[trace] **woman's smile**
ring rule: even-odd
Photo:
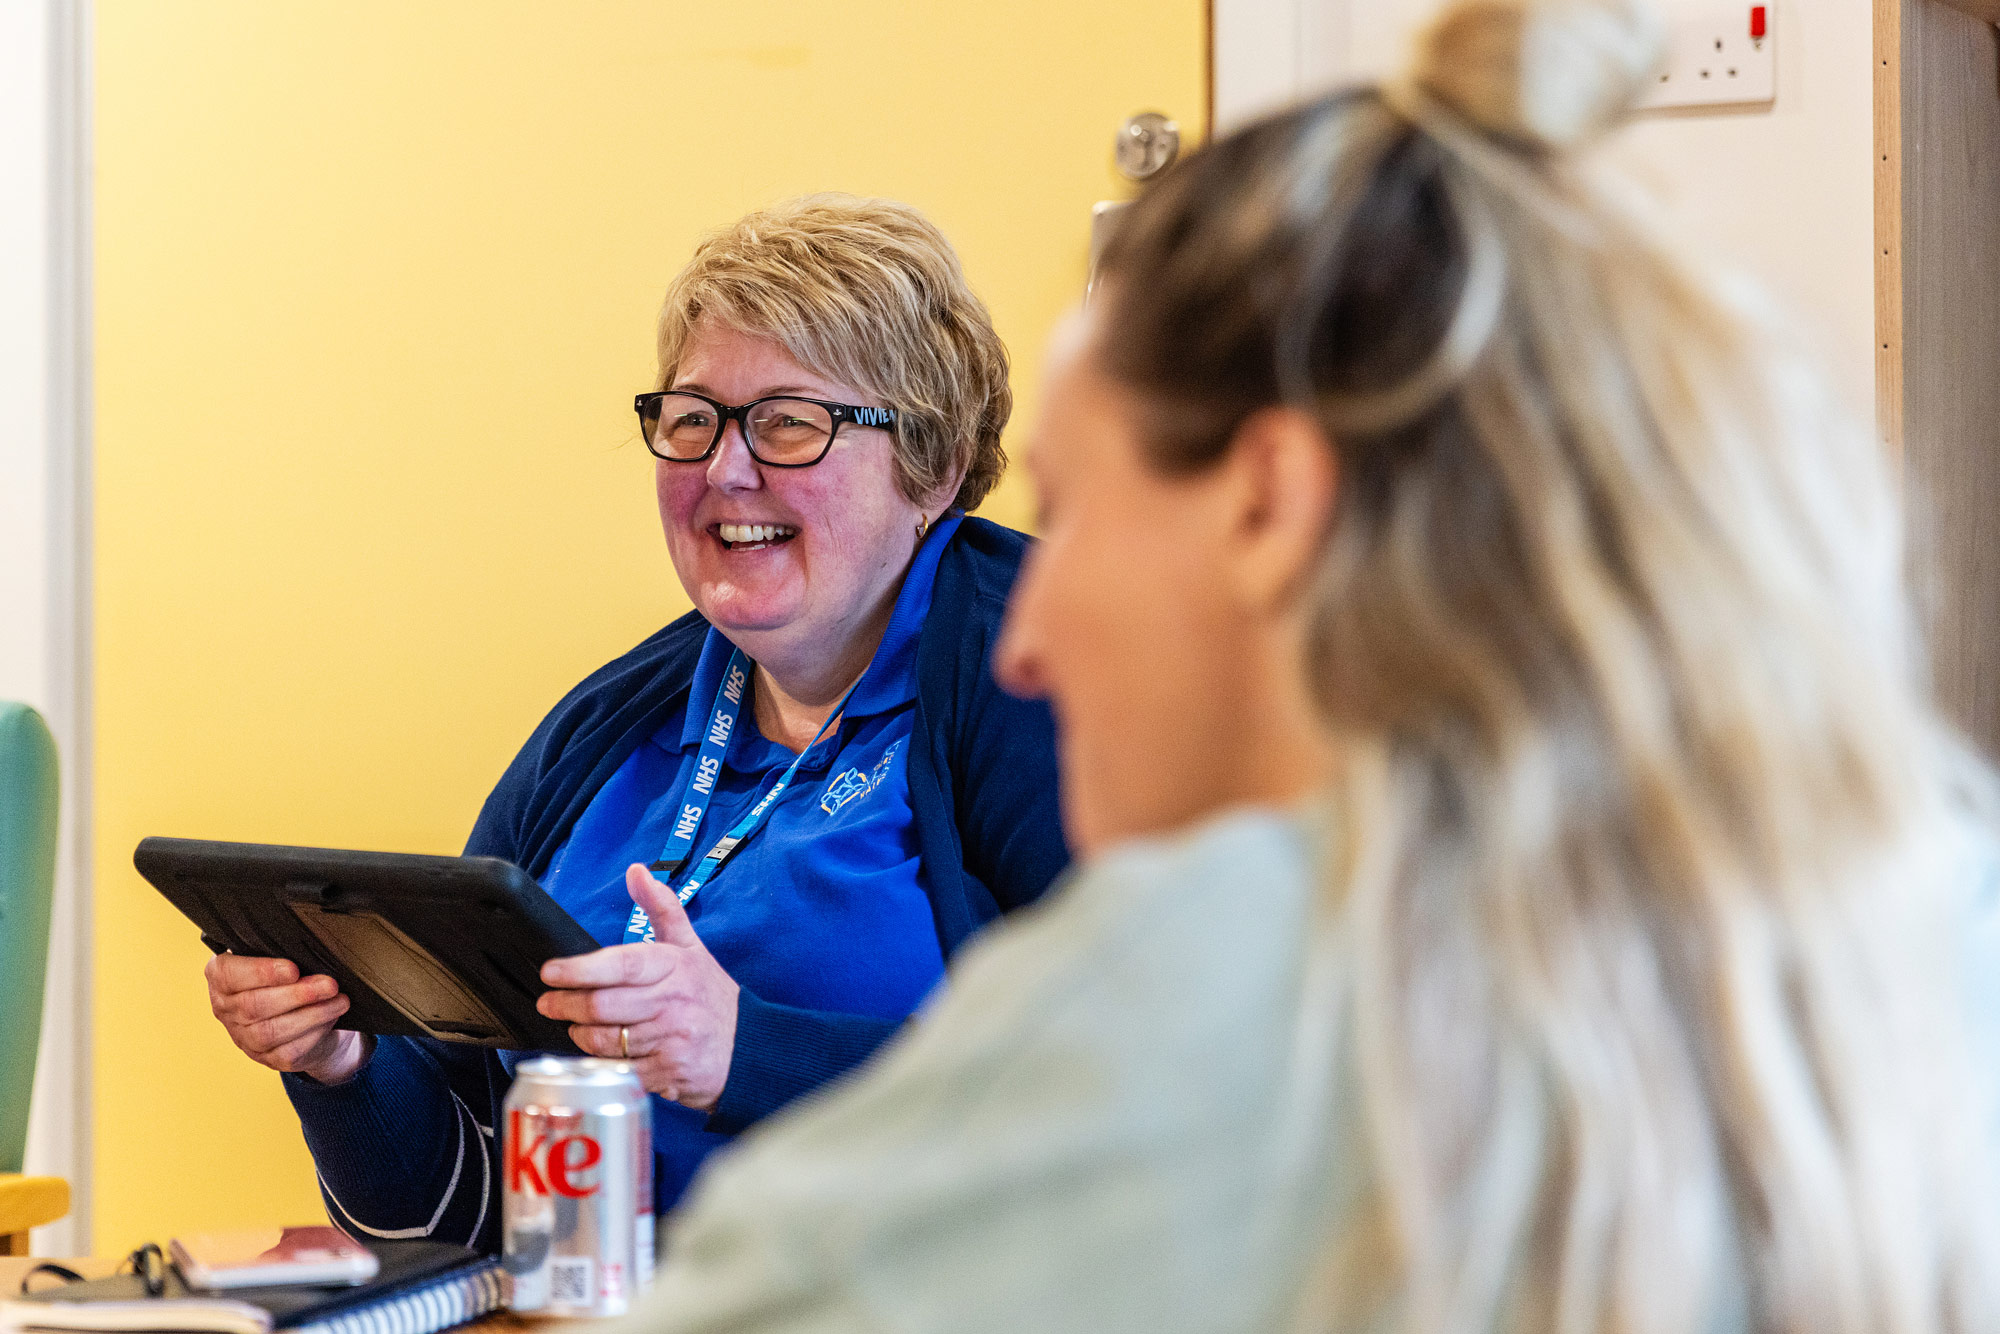
[[[708,531],[724,549],[733,553],[765,550],[789,542],[798,535],[798,528],[789,525],[766,523],[737,523],[719,522],[708,525]]]

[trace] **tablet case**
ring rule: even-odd
[[[501,1048],[575,1054],[567,1025],[536,1012],[540,966],[550,958],[593,952],[599,945],[521,869],[501,859],[447,857],[149,837],[140,843],[133,859],[139,872],[202,931],[204,943],[217,952],[291,959],[305,975],[324,973],[335,978],[352,1003],[337,1027],[370,1034],[420,1036]]]

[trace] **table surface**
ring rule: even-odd
[[[49,1261],[62,1264],[89,1278],[114,1274],[124,1257],[53,1258],[38,1257],[0,1257],[0,1299],[10,1298],[18,1294],[20,1281],[35,1265]],[[496,1334],[513,1334],[520,1331],[535,1331],[556,1334],[565,1323],[521,1316],[504,1311],[493,1313],[458,1327],[462,1330]]]

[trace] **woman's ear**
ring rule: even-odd
[[[934,525],[949,509],[954,503],[964,480],[967,469],[964,464],[960,464],[951,471],[918,505],[930,524]]]
[[[1268,614],[1288,609],[1319,557],[1334,510],[1339,482],[1338,454],[1311,416],[1291,407],[1269,407],[1254,413],[1237,428],[1222,462],[1228,506],[1225,554],[1229,584],[1248,609]]]

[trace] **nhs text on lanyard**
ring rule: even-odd
[[[670,876],[686,863],[719,777],[724,753],[738,720],[743,696],[749,682],[749,661],[739,648],[733,651],[714,701],[709,724],[703,736],[695,768],[668,843],[650,870],[662,877]],[[744,817],[710,848],[676,894],[683,906],[690,902],[742,843],[752,835],[791,784],[801,762],[839,718],[852,691],[851,685],[820,729],[771,788]],[[625,932],[626,944],[655,940],[653,926],[644,910],[635,904]]]

